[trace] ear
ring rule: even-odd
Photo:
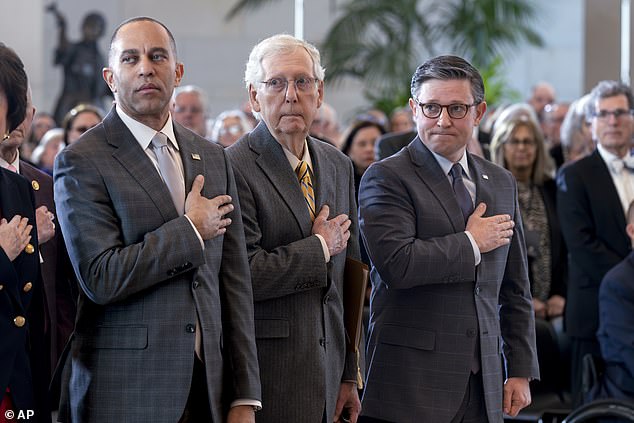
[[[626,226],[626,231],[631,240],[633,240],[634,242],[634,223],[628,223]]]
[[[414,100],[413,98],[410,98],[408,102],[409,104],[410,109],[412,110],[412,114],[415,119],[417,117],[418,109],[417,104]]]
[[[175,73],[175,86],[179,86],[184,74],[184,67],[183,63],[178,62],[177,64],[176,62]]]
[[[321,107],[322,103],[323,103],[324,93],[324,83],[323,81],[319,81],[318,88],[318,101],[317,108]]]
[[[476,118],[474,122],[474,126],[478,126],[480,123],[487,109],[487,105],[485,101],[482,101],[481,103],[476,106]]]
[[[104,67],[102,70],[102,75],[105,82],[106,82],[110,89],[112,93],[116,93],[116,86],[114,81],[113,72],[111,68],[109,67]]]
[[[261,110],[259,103],[258,94],[257,90],[252,86],[254,85],[249,85],[248,93],[249,95],[249,101],[251,105],[252,110],[256,112],[260,112]]]

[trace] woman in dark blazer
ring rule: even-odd
[[[0,167],[0,340],[0,411],[2,416],[10,416],[11,409],[17,419],[19,411],[33,410],[36,414],[30,417],[39,422],[50,421],[50,414],[42,405],[45,399],[35,395],[31,372],[28,333],[30,324],[27,313],[34,292],[41,288],[40,280],[39,259],[33,195],[28,182],[20,176]],[[11,131],[21,124],[25,117],[26,105],[27,78],[21,61],[14,51],[0,43],[0,136],[3,141],[7,139]]]

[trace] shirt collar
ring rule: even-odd
[[[292,152],[282,145],[283,150],[293,170],[295,170],[300,162],[300,161]],[[308,147],[306,139],[305,141],[304,139],[303,155],[301,160],[305,161],[310,169],[313,170],[311,157],[310,156]]]
[[[154,136],[156,135],[157,131],[134,119],[128,115],[119,107],[114,107],[117,113],[123,122],[130,131],[144,151],[148,148]],[[174,148],[178,151],[179,147],[175,136],[172,118],[170,113],[164,127],[159,131],[166,135]]]
[[[19,150],[16,151],[16,156],[13,162],[10,163],[6,161],[1,157],[0,158],[0,167],[2,167],[6,169],[9,165],[13,165],[17,170],[18,175],[20,172],[20,167],[19,158],[20,160]]]
[[[449,174],[454,163],[442,156],[430,150],[430,151],[440,166],[445,175]],[[458,163],[460,163],[463,169],[467,179],[471,180],[468,162],[466,153],[466,149],[463,154]]]

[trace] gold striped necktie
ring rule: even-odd
[[[296,168],[295,171],[299,180],[302,191],[307,205],[310,213],[311,221],[314,221],[316,215],[315,210],[315,198],[311,175],[310,169],[308,165],[305,161],[301,161]]]

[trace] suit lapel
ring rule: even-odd
[[[179,217],[172,200],[168,189],[150,159],[142,149],[132,134],[118,116],[114,106],[104,120],[104,125],[107,142],[116,148],[112,154],[130,174],[140,187],[146,192],[153,202],[165,221]]]
[[[196,141],[194,135],[190,132],[174,121],[173,123],[175,135],[176,135],[184,170],[185,188],[186,195],[190,191],[195,177],[200,174],[205,176],[205,170],[204,155],[202,155],[196,146]]]
[[[260,123],[249,135],[249,145],[252,150],[257,153],[256,164],[260,167],[271,183],[283,201],[291,211],[304,237],[310,236],[312,224],[307,206],[296,175],[291,167],[281,146],[270,133],[264,123]]]
[[[465,224],[463,215],[448,178],[444,173],[433,155],[417,136],[407,147],[411,159],[415,166],[415,171],[424,184],[427,185],[430,191],[436,198],[443,208],[456,232],[460,232],[465,230]]]
[[[475,206],[481,203],[489,205],[493,204],[493,199],[491,195],[492,190],[491,183],[487,176],[483,171],[479,164],[474,160],[471,154],[467,153],[468,162],[470,167],[470,171],[472,179],[476,186],[476,191]]]
[[[597,198],[595,198],[598,202],[606,205],[608,210],[613,210],[612,215],[615,220],[615,227],[620,228],[625,228],[626,224],[625,214],[623,210],[620,198],[609,169],[596,148],[590,157],[591,172],[593,184],[597,190]],[[602,202],[598,196],[605,196]],[[629,243],[629,239],[626,241]]]

